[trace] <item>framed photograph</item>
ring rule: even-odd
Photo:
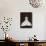
[[[32,28],[32,12],[20,12],[20,28]]]

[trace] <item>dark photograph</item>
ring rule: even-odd
[[[20,28],[32,28],[32,12],[20,12]]]

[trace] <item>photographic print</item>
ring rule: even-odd
[[[20,28],[32,28],[32,12],[20,12]]]

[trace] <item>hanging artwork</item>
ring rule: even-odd
[[[32,12],[21,12],[20,15],[20,27],[23,28],[32,28]]]
[[[43,0],[29,0],[30,5],[35,8],[37,8],[41,6],[42,6],[43,2]]]
[[[0,20],[0,29],[4,32],[4,36],[2,36],[6,39],[8,36],[7,32],[10,31],[12,23],[12,18],[10,17],[1,17],[4,18]]]

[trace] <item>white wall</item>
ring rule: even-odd
[[[45,34],[46,35],[45,30],[46,32],[46,30],[45,26],[46,28],[45,23],[46,19],[45,21],[46,16],[45,18],[46,14],[46,8],[43,7],[39,8],[34,8],[30,6],[32,5],[30,5],[28,0],[0,0],[0,20],[2,16],[3,18],[4,16],[8,17],[12,17],[13,19],[12,25],[10,31],[8,31],[10,34],[18,40],[26,40],[30,38],[28,37],[32,37],[35,33],[36,34],[38,39],[41,40],[46,40],[45,36],[46,38]],[[32,12],[33,13],[32,17],[33,16],[32,18],[34,19],[32,20],[33,22],[33,27],[29,29],[21,29],[20,26],[20,12]],[[1,33],[3,32],[1,31],[0,30],[0,35],[3,35]],[[0,36],[0,39],[2,39],[2,36]]]

